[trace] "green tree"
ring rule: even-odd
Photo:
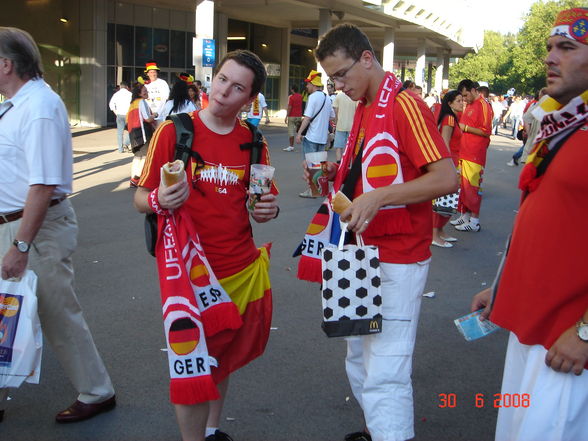
[[[546,2],[539,1],[533,4],[525,19],[524,24],[517,37],[517,43],[513,49],[513,64],[508,76],[513,87],[520,93],[532,93],[545,86],[546,80],[544,60],[546,56],[546,41],[557,14],[562,10],[575,7],[585,6],[585,0],[551,0]]]
[[[484,35],[484,40],[483,45],[476,54],[469,54],[457,63],[450,67],[450,73],[449,77],[450,87],[455,88],[460,81],[467,78],[477,81],[486,81],[491,87],[504,76],[512,62],[511,52],[514,41],[514,37],[511,35],[504,36],[497,32],[493,31],[486,31]]]

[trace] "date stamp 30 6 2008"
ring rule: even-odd
[[[527,408],[531,406],[531,394],[525,393],[520,394],[516,393],[511,394],[507,393],[498,393],[488,396],[482,393],[478,393],[473,396],[468,397],[466,400],[466,404],[472,404],[477,408],[483,408],[487,406],[491,406],[495,408],[518,408],[520,407]],[[438,408],[455,408],[459,406],[457,393],[439,393],[438,396]]]

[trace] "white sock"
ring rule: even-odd
[[[206,427],[205,436],[206,437],[216,434],[215,433],[217,429],[218,431],[218,427]]]
[[[474,225],[478,225],[479,223],[479,218],[470,217],[469,221],[470,223],[470,224]]]

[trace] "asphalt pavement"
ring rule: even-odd
[[[77,292],[95,340],[115,384],[118,405],[115,410],[79,424],[56,425],[54,415],[75,400],[76,394],[48,346],[44,350],[40,385],[25,385],[14,391],[0,429],[0,441],[178,441],[180,437],[168,396],[168,374],[155,261],[144,249],[143,218],[132,206],[133,191],[128,185],[131,155],[116,152],[116,130],[74,130],[75,181],[72,201],[77,213],[80,229],[77,252],[74,256]],[[287,139],[285,126],[274,119],[270,126],[261,126],[268,140],[280,194],[281,215],[273,222],[253,226],[257,244],[273,241],[271,273],[274,299],[274,314],[269,343],[265,355],[233,375],[221,427],[237,441],[340,441],[346,433],[363,428],[359,407],[352,396],[344,371],[345,341],[340,338],[328,339],[321,331],[321,303],[318,285],[296,280],[296,260],[291,257],[320,201],[297,197],[305,187],[300,177],[301,151],[283,152]],[[469,312],[471,296],[491,283],[518,205],[517,177],[520,169],[505,166],[520,143],[504,136],[493,136],[485,176],[480,233],[454,232],[459,240],[453,249],[434,248],[426,291],[436,295],[423,298],[413,369],[416,441],[492,441],[497,411],[494,395],[499,393],[507,335],[504,329],[476,342],[466,342],[457,331],[452,320]],[[440,408],[445,393],[448,406]]]

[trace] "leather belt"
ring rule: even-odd
[[[13,212],[5,215],[1,214],[0,215],[0,224],[2,224],[15,221],[23,217],[24,210],[18,210],[20,211]],[[52,199],[49,205],[49,207],[55,206],[67,198],[64,195],[63,197],[56,199]]]

